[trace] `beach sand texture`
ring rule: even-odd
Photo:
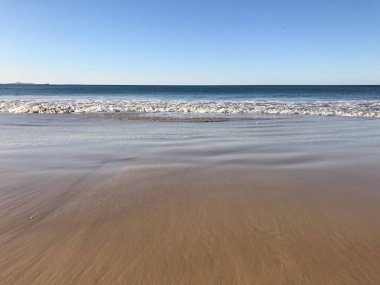
[[[336,159],[328,153],[318,155],[295,155],[285,151],[275,152],[247,146],[228,144],[230,148],[218,147],[218,143],[195,144],[190,147],[182,142],[169,142],[167,146],[162,142],[134,146],[123,143],[101,141],[93,144],[68,144],[52,146],[18,147],[2,151],[0,157],[0,284],[367,284],[380,284],[380,199],[378,165],[360,164],[357,158],[347,156]]]
[[[229,284],[380,284],[380,249],[379,192],[364,191],[362,183],[354,179],[347,181],[346,176],[332,179],[346,178],[344,183],[332,183],[330,174],[276,172],[272,173],[198,169],[177,168],[142,168],[104,175],[93,171],[80,175],[38,176],[3,183],[1,187],[0,271],[2,284]],[[368,180],[366,186],[376,187]]]

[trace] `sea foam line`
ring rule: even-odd
[[[139,100],[63,100],[31,100],[4,100],[0,101],[0,113],[50,113],[48,114],[60,113],[162,113],[214,114],[256,114],[303,115],[343,116],[380,118],[380,100],[340,101],[305,101],[299,102],[277,101],[260,101],[232,102],[223,101],[209,102],[179,101],[161,101]]]

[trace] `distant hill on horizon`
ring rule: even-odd
[[[0,84],[7,85],[51,85],[48,83],[29,83],[19,82],[16,82],[12,83],[0,83]]]

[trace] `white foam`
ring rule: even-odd
[[[0,112],[3,113],[111,113],[119,112],[128,113],[175,113],[182,114],[186,113],[193,114],[260,114],[311,115],[338,116],[369,117],[380,118],[380,100],[332,101],[299,101],[295,102],[283,101],[257,101],[235,102],[220,101],[212,102],[176,101],[125,100],[86,100],[80,99],[76,100],[36,99],[27,99],[23,100],[4,100],[0,101]]]

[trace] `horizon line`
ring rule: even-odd
[[[119,84],[87,83],[26,83],[22,82],[4,83],[0,82],[0,85],[30,85],[61,86],[117,86],[211,86],[209,87],[218,86],[380,86],[380,84]]]

